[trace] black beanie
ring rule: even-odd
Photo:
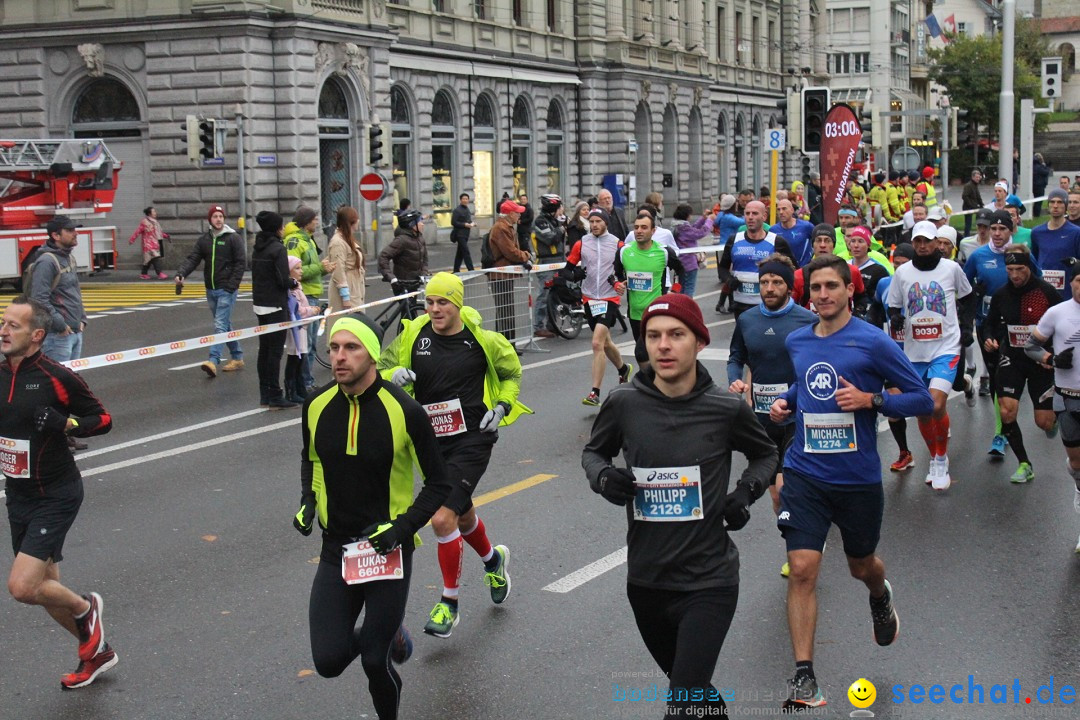
[[[256,221],[262,231],[270,233],[275,233],[283,227],[284,223],[282,216],[272,211],[264,211],[258,213],[256,217]]]

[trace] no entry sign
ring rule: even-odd
[[[367,173],[361,179],[359,185],[360,194],[363,199],[369,201],[376,202],[382,199],[386,193],[387,187],[386,182],[382,176],[376,173]]]

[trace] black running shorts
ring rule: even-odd
[[[439,439],[439,443],[453,488],[443,504],[459,515],[465,514],[472,506],[472,496],[476,486],[486,470],[489,463],[493,447],[498,438],[498,432],[489,432],[470,431],[459,435]]]
[[[594,329],[597,323],[603,324],[609,328],[613,327],[617,321],[619,313],[619,304],[613,301],[597,300],[584,300],[585,319],[588,323],[590,330]],[[593,316],[593,303],[606,303],[606,310],[601,314]]]
[[[881,482],[855,485],[828,483],[806,477],[790,468],[786,468],[780,495],[780,511],[777,524],[786,541],[788,551],[803,549],[822,551],[831,525],[835,524],[840,529],[845,554],[853,558],[863,558],[873,554],[879,541],[884,505],[883,489]]]
[[[24,553],[43,561],[52,560],[57,563],[62,560],[62,550],[67,533],[76,518],[83,499],[83,482],[78,478],[73,481],[56,483],[45,487],[45,495],[39,494],[36,487],[30,492],[24,492],[13,487],[15,482],[8,480],[6,492],[6,500],[14,554]]]
[[[997,396],[1020,400],[1026,384],[1029,396],[1036,410],[1052,410],[1054,374],[1053,370],[1041,367],[1026,358],[1019,360],[1002,355],[997,365],[995,377]]]

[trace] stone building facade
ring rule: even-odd
[[[0,137],[103,137],[124,164],[115,210],[104,222],[118,226],[122,240],[134,229],[145,206],[154,204],[165,227],[179,242],[168,254],[179,254],[204,226],[209,204],[224,204],[234,227],[240,211],[237,122],[244,130],[246,216],[268,208],[289,214],[301,203],[319,208],[325,226],[342,203],[360,209],[368,249],[386,241],[392,210],[403,196],[436,218],[432,235],[444,228],[461,191],[472,194],[481,227],[489,222],[503,192],[558,193],[568,200],[595,195],[607,175],[617,175],[639,202],[649,190],[661,191],[669,213],[677,202],[710,207],[720,193],[769,182],[765,132],[782,118],[776,102],[814,60],[807,24],[819,15],[816,0],[601,1],[593,0],[273,0],[1,0],[0,13]],[[222,164],[193,164],[188,160],[184,120],[189,114],[220,118],[230,124]],[[390,125],[383,153],[390,162],[380,170],[393,190],[377,207],[358,198],[358,180],[368,167],[368,129],[373,123]],[[781,162],[781,182],[800,167],[797,156]],[[122,261],[137,262],[137,249],[120,243]]]

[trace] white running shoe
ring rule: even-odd
[[[951,484],[951,479],[948,470],[948,460],[947,455],[935,460],[935,467],[932,479],[932,488],[937,491],[943,491],[948,489]]]
[[[1080,488],[1076,488],[1074,492],[1074,511],[1080,515]]]
[[[935,458],[931,457],[929,461],[928,468],[928,472],[925,479],[925,485],[931,486],[933,482],[936,472],[937,463]]]

